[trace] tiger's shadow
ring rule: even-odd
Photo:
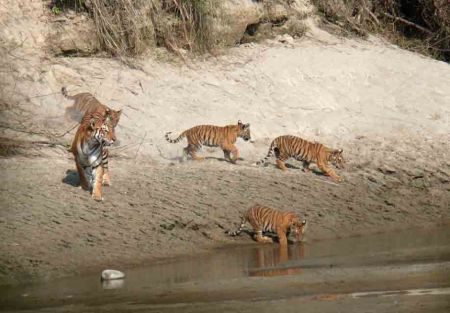
[[[205,160],[216,160],[221,162],[225,162],[233,164],[231,161],[221,157],[217,157],[207,156],[206,155]],[[244,161],[244,158],[241,158],[241,157],[236,160],[238,161]]]
[[[178,156],[170,159],[169,160],[173,162],[178,161],[179,163],[194,162],[196,161],[189,157]],[[231,161],[221,157],[206,156],[205,155],[204,160],[216,160],[222,162],[227,162],[233,164]],[[239,161],[244,161],[245,159],[240,157],[240,158],[236,159]]]
[[[303,167],[301,166],[294,165],[289,163],[285,163],[285,166],[289,169],[301,170],[303,173]],[[319,176],[325,176],[325,174],[317,168],[315,167],[311,167],[309,171]],[[267,165],[265,166],[270,166],[276,168],[278,166],[270,164],[272,165]]]
[[[77,171],[72,169],[69,169],[66,171],[66,175],[62,180],[63,183],[70,185],[74,187],[79,187],[80,185],[80,181],[79,176]]]

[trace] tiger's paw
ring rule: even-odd
[[[103,201],[103,198],[101,194],[92,194],[92,198],[96,201],[100,202]]]
[[[107,187],[111,186],[111,183],[109,179],[103,179],[102,184],[104,186],[109,186]]]

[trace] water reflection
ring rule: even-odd
[[[270,249],[260,246],[255,250],[256,254],[256,268],[249,270],[249,276],[259,276],[268,277],[290,275],[297,275],[302,273],[302,269],[297,266],[290,266],[286,261],[293,260],[299,260],[305,257],[305,246],[301,243],[289,247],[280,245]]]
[[[105,280],[101,282],[103,290],[104,289],[118,289],[123,287],[124,285],[124,281],[123,279],[120,279],[116,280]]]

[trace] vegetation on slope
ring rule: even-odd
[[[232,45],[239,42],[223,41],[216,30],[223,5],[226,1],[214,0],[53,0],[51,6],[53,12],[57,14],[68,8],[87,11],[95,22],[96,32],[103,50],[114,55],[138,55],[152,45],[163,46],[171,51],[178,52],[182,49],[201,53],[212,50],[220,46]],[[345,35],[365,36],[370,33],[378,33],[401,47],[422,53],[446,61],[450,61],[450,6],[447,0],[311,0],[323,18],[324,23],[339,33]],[[309,1],[287,0],[248,0],[249,3],[258,3],[266,8],[278,6],[289,7],[302,2],[308,5]],[[301,26],[292,30],[288,25],[287,32],[291,29],[295,36],[305,32]],[[261,23],[262,18],[256,23],[247,25],[252,33]],[[287,20],[283,17],[275,17],[273,24],[283,24]],[[221,25],[222,29],[231,26],[236,21],[219,20],[230,25]],[[240,42],[249,41],[246,31]],[[291,20],[291,27],[296,22]]]

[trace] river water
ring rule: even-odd
[[[100,282],[100,275],[67,278],[50,282],[9,287],[0,287],[0,310],[15,312],[25,311],[52,312],[379,312],[450,312],[450,227],[428,230],[411,230],[394,233],[293,244],[284,250],[276,244],[260,245],[249,240],[249,244],[216,249],[194,256],[167,260],[141,268],[127,271],[125,280]]]

